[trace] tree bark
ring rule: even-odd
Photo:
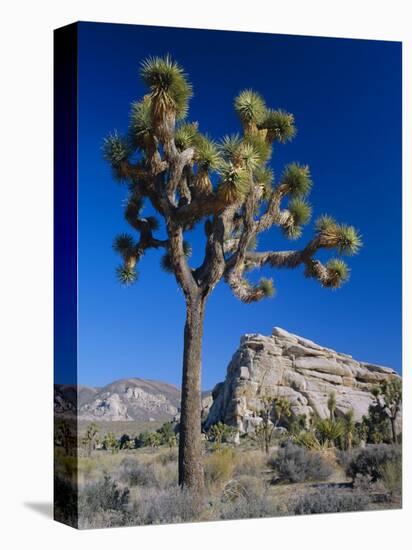
[[[187,303],[185,328],[184,333],[184,348],[181,407],[179,442],[179,484],[196,492],[201,493],[204,487],[204,479],[202,457],[201,426],[201,357],[203,330],[204,312],[205,303],[201,297],[189,299]]]

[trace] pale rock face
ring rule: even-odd
[[[253,432],[262,420],[258,413],[262,407],[261,396],[285,397],[290,401],[292,413],[309,415],[314,412],[323,418],[330,416],[327,404],[329,395],[333,392],[336,397],[336,415],[341,415],[353,409],[355,421],[360,421],[363,415],[367,414],[369,406],[373,400],[371,392],[372,387],[383,380],[399,375],[392,369],[354,360],[351,356],[323,347],[312,341],[275,326],[270,337],[257,334],[247,334],[242,337],[239,349],[235,353],[227,369],[226,380],[215,387],[203,413],[205,428],[219,421],[237,427],[240,433]]]
[[[150,420],[170,420],[177,414],[180,401],[180,392],[177,387],[161,382],[136,378],[131,378],[115,381],[102,388],[83,388],[83,398],[78,400],[78,415],[80,419],[113,421]],[[55,393],[60,396],[61,391]]]
[[[103,399],[96,399],[89,405],[84,405],[84,417],[88,419],[99,418],[115,421],[122,420],[132,420],[127,413],[127,407],[122,402],[118,394],[106,395]]]

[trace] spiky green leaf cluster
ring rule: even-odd
[[[253,176],[255,184],[262,186],[263,190],[262,200],[268,200],[270,197],[273,189],[272,184],[273,184],[274,176],[273,172],[270,168],[266,167],[259,166],[254,172]]]
[[[226,135],[222,140],[219,146],[220,151],[223,158],[226,162],[232,162],[232,163],[236,161],[238,157],[238,152],[242,143],[242,140],[239,134],[233,134],[231,135]]]
[[[270,141],[276,140],[282,143],[292,140],[296,134],[296,129],[293,115],[281,109],[276,110],[268,109],[262,122],[259,127],[267,130],[267,136]]]
[[[265,162],[269,160],[272,152],[270,144],[265,141],[259,134],[246,134],[242,142],[246,145],[252,146],[261,163]]]
[[[300,226],[306,224],[310,220],[312,213],[312,208],[310,204],[304,199],[296,197],[289,202],[288,209],[292,216],[294,221],[294,225]]]
[[[240,152],[243,164],[247,170],[252,171],[256,170],[259,166],[262,161],[259,151],[255,148],[253,144],[249,143],[242,144]]]
[[[261,278],[259,282],[259,287],[263,292],[266,297],[272,297],[274,296],[276,291],[275,290],[274,284],[272,279],[268,278]]]
[[[175,133],[175,143],[178,148],[182,151],[194,145],[198,136],[198,124],[195,122],[180,124]]]
[[[263,120],[266,113],[266,106],[262,97],[256,92],[250,89],[242,91],[235,99],[234,106],[239,117],[244,124],[251,124],[249,123],[260,124]]]
[[[127,255],[134,246],[134,241],[131,235],[126,233],[122,233],[115,237],[113,244],[113,248],[115,251],[123,256]]]
[[[104,157],[113,167],[117,167],[120,163],[128,158],[130,154],[130,146],[127,140],[119,136],[119,134],[115,131],[104,139],[103,146],[103,153]]]
[[[340,254],[353,255],[358,253],[362,245],[362,241],[360,236],[357,230],[352,226],[341,224],[337,226],[337,249]]]
[[[322,239],[324,245],[330,248],[335,248],[340,254],[349,255],[353,255],[358,253],[362,245],[362,239],[357,230],[352,226],[344,224],[338,224],[331,216],[323,215],[316,222],[316,229],[318,234]]]
[[[334,229],[337,225],[337,223],[333,217],[328,215],[324,214],[317,219],[315,223],[315,227],[318,232],[327,231]]]
[[[188,101],[192,95],[192,88],[182,68],[168,55],[161,57],[150,57],[143,61],[141,65],[141,76],[146,85],[150,88],[152,102],[157,103],[157,107],[161,106],[162,110],[174,110],[177,119],[186,117],[188,106]]]
[[[346,263],[339,259],[332,259],[327,262],[326,266],[328,270],[331,280],[332,286],[336,288],[340,286],[348,280],[350,275],[350,270]]]
[[[294,197],[301,197],[308,194],[312,186],[312,181],[310,175],[310,171],[307,165],[302,166],[297,163],[292,163],[287,165],[282,175],[281,182],[286,187],[289,194]]]
[[[135,146],[141,148],[145,147],[146,141],[152,132],[151,111],[150,99],[146,97],[141,101],[132,103],[131,108],[130,122],[129,131],[130,139]]]
[[[116,274],[119,281],[122,285],[127,286],[131,286],[137,279],[137,271],[133,268],[128,267],[123,265],[119,265],[116,269]]]
[[[220,154],[218,145],[207,137],[200,134],[196,139],[195,144],[196,158],[199,168],[210,171],[217,170],[221,166],[222,160]]]
[[[218,192],[224,203],[232,203],[244,197],[250,189],[250,174],[242,167],[236,168],[230,163],[225,163],[220,167],[219,171],[221,178],[218,189]]]
[[[285,237],[291,240],[295,240],[301,237],[302,233],[302,228],[300,225],[290,224],[282,227],[282,231]]]

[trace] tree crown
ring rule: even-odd
[[[164,253],[161,263],[164,271],[173,272],[187,299],[199,294],[205,298],[221,279],[225,280],[238,298],[246,303],[256,301],[274,294],[273,280],[265,278],[253,285],[246,276],[250,270],[266,266],[281,268],[295,268],[302,264],[306,277],[316,279],[323,287],[338,288],[349,279],[349,268],[340,257],[330,259],[325,265],[314,257],[320,249],[335,250],[339,256],[357,254],[362,244],[358,231],[352,226],[339,223],[326,214],[316,220],[314,237],[300,250],[255,251],[258,234],[277,226],[288,240],[301,237],[303,226],[311,220],[312,209],[308,199],[312,184],[309,166],[295,162],[286,166],[277,182],[269,164],[274,146],[292,141],[296,134],[294,115],[283,110],[268,108],[260,94],[250,89],[242,90],[233,102],[241,124],[241,133],[224,136],[219,142],[201,133],[198,122],[187,120],[192,87],[184,70],[168,55],[164,57],[150,57],[141,63],[140,74],[149,92],[138,101],[132,103],[129,128],[124,137],[113,131],[105,140],[103,146],[104,156],[111,166],[116,179],[127,185],[128,193],[124,214],[127,221],[139,238],[127,233],[115,237],[114,250],[123,258],[116,275],[122,284],[129,285],[137,280],[137,265],[150,248],[162,248]],[[206,240],[204,260],[197,268],[190,267],[187,260],[192,249],[183,236],[201,221],[204,225]],[[146,200],[150,203],[159,217],[163,219],[168,239],[155,238],[160,223],[156,216],[143,217],[142,212]]]

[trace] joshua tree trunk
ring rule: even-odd
[[[179,450],[179,484],[200,493],[203,489],[204,483],[202,459],[201,430],[201,356],[205,302],[201,297],[188,300],[186,312],[186,321],[184,335],[184,347],[181,408]]]
[[[392,432],[392,437],[393,443],[397,444],[397,439],[395,421],[396,421],[395,417],[390,417],[391,426]]]

